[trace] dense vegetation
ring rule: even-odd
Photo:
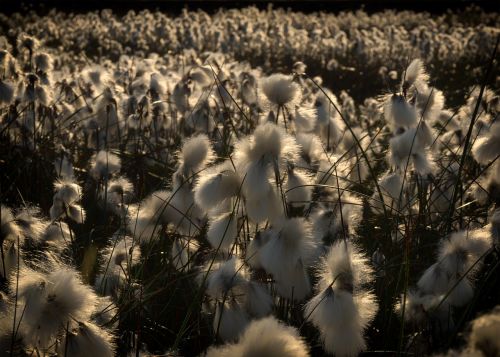
[[[353,356],[369,352],[498,356],[499,303],[500,149],[498,46],[500,32],[498,15],[475,8],[439,16],[407,11],[324,13],[304,14],[281,10],[224,9],[212,14],[185,11],[179,16],[147,11],[119,16],[110,11],[76,14],[53,11],[43,17],[35,12],[0,16],[0,355],[112,356],[117,355],[300,356],[319,355]]]

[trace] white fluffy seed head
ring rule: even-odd
[[[10,208],[2,204],[0,207],[0,233],[2,242],[7,241],[15,242],[19,239],[22,244],[23,238],[20,227],[17,224]]]
[[[98,326],[107,328],[109,330],[115,330],[118,326],[119,320],[118,316],[119,312],[117,306],[113,302],[110,297],[106,296],[97,296],[97,304],[95,310],[92,315],[92,322]]]
[[[81,187],[73,180],[60,179],[62,180],[57,180],[54,184],[54,189],[55,193],[54,197],[56,197],[66,204],[66,205],[70,205],[80,200],[81,195],[82,191]]]
[[[247,246],[246,255],[246,261],[252,268],[257,269],[262,268],[262,264],[260,255],[262,247],[269,241],[272,236],[272,232],[268,230],[266,231],[261,231],[257,232],[255,238],[251,240]]]
[[[221,303],[217,302],[215,315],[213,323],[213,327],[214,333],[218,335],[223,341],[236,341],[244,331],[249,322],[249,317],[242,307],[235,301]]]
[[[3,248],[4,254],[0,256],[0,276],[7,278],[17,268],[18,264],[22,266],[22,260],[18,262],[19,247],[23,245],[25,237],[24,236],[21,228],[17,223],[11,209],[3,204],[0,207],[0,242]]]
[[[38,71],[45,72],[49,72],[52,68],[52,62],[53,62],[52,58],[49,54],[44,52],[40,52],[35,55],[33,59],[34,64],[37,70]]]
[[[325,92],[319,92],[315,100],[315,104],[317,112],[317,120],[316,133],[322,140],[326,150],[335,149],[341,140],[345,129],[345,124],[340,113],[341,107],[335,95],[328,90],[323,91]]]
[[[395,312],[402,317],[403,311],[403,305],[404,307],[404,319],[418,325],[426,322],[429,318],[436,317],[442,322],[447,323],[449,320],[449,313],[450,305],[448,301],[444,299],[445,295],[437,295],[425,294],[416,290],[409,290],[406,295],[406,298],[402,293],[401,300],[395,305]],[[447,326],[442,324],[442,327]]]
[[[443,241],[440,247],[438,261],[426,270],[421,277],[417,284],[420,290],[423,294],[435,296],[446,295],[446,303],[453,306],[462,306],[468,302],[473,296],[473,287],[471,279],[474,275],[481,265],[481,260],[490,247],[492,239],[491,235],[491,231],[489,227],[470,231],[455,232],[449,238]]]
[[[320,242],[331,242],[342,237],[346,237],[350,234],[355,234],[357,226],[361,220],[362,210],[362,203],[360,199],[355,196],[344,193],[341,199],[335,196],[336,204],[323,204],[313,211],[311,218],[313,225],[315,238]]]
[[[412,61],[407,68],[404,75],[402,86],[404,91],[406,87],[409,88],[413,85],[418,85],[421,83],[425,83],[428,81],[429,77],[425,70],[422,60],[417,58]]]
[[[294,114],[291,117],[293,123],[294,123],[295,127],[298,132],[312,132],[317,124],[317,113],[315,108],[296,107]]]
[[[330,248],[327,254],[322,261],[318,271],[320,279],[318,286],[321,291],[331,285],[335,288],[352,292],[365,289],[366,285],[373,281],[373,270],[369,264],[369,261],[354,244],[342,241],[333,244]]]
[[[273,305],[273,300],[267,288],[263,284],[253,281],[249,281],[245,288],[244,301],[244,305],[246,310],[250,315],[254,317],[259,318],[269,315],[272,311]]]
[[[74,320],[87,321],[94,310],[97,302],[95,293],[86,285],[82,283],[81,279],[77,272],[65,266],[59,266],[52,272],[45,275],[25,268],[20,271],[18,294],[19,301],[26,306],[20,329],[24,339],[29,343],[40,348],[47,348],[61,331],[65,329],[66,325]]]
[[[189,75],[190,79],[197,83],[199,86],[203,88],[211,84],[213,80],[213,73],[211,68],[209,67],[203,67],[199,66],[201,67],[194,67],[190,70]]]
[[[38,242],[41,238],[43,233],[47,227],[49,222],[48,222],[41,218],[40,208],[33,206],[27,206],[20,210],[16,215],[16,220],[21,231],[23,236],[30,239],[35,242]]]
[[[428,125],[426,121],[422,121],[419,123],[417,135],[422,146],[427,147],[429,147],[434,141],[434,134],[430,126]]]
[[[249,274],[244,262],[236,257],[234,257],[224,262],[222,262],[216,265],[209,274],[207,284],[207,294],[216,299],[223,300],[225,296],[238,296],[242,294],[248,282]]]
[[[299,207],[303,206],[308,205],[311,200],[312,194],[312,188],[313,178],[304,171],[299,169],[293,169],[288,171],[288,175],[284,185],[284,190],[286,193],[286,197],[287,203],[295,207]]]
[[[418,122],[418,118],[417,114],[416,109],[413,105],[409,104],[403,96],[394,94],[386,100],[384,107],[384,115],[386,120],[391,126],[393,130],[397,129],[399,127],[408,128],[415,127]]]
[[[68,156],[62,156],[62,158],[58,158],[54,161],[54,165],[56,172],[57,176],[59,176],[62,180],[67,181],[74,181],[74,173],[73,166],[67,157]]]
[[[447,291],[444,291],[449,284],[449,279],[445,270],[441,267],[439,263],[435,263],[425,270],[423,274],[417,283],[418,288],[423,292],[427,294],[437,294],[444,293]]]
[[[275,74],[262,79],[260,83],[261,89],[267,100],[273,105],[280,107],[294,108],[301,100],[301,93],[300,86],[291,79],[293,77],[282,74]]]
[[[84,209],[79,205],[74,202],[69,204],[64,202],[56,192],[53,199],[53,204],[50,209],[50,216],[52,221],[64,219],[68,219],[76,222],[77,223],[81,224],[85,221],[86,213]]]
[[[319,91],[316,97],[315,102],[315,106],[317,110],[317,114],[318,124],[322,126],[328,125],[330,118],[337,118],[339,115],[337,109],[341,109],[340,108],[337,97],[331,92],[327,89],[324,89],[324,91]]]
[[[192,174],[199,170],[205,165],[214,159],[214,153],[211,146],[210,142],[208,138],[205,134],[202,134],[192,137],[185,141],[182,147],[180,154],[180,162],[186,174]]]
[[[418,89],[416,96],[417,99],[416,104],[419,110],[422,114],[423,121],[427,121],[431,123],[434,123],[440,120],[440,116],[444,106],[445,99],[443,93],[435,88],[429,87],[426,85],[421,85]]]
[[[118,266],[127,272],[127,268],[136,265],[140,261],[141,253],[139,245],[131,237],[118,232],[113,235],[111,243],[103,252],[102,261],[103,262],[102,266],[105,271],[106,267],[112,269],[114,266]]]
[[[112,335],[107,331],[90,322],[80,322],[76,323],[72,323],[73,327],[66,333],[58,348],[58,354],[77,357],[92,356],[113,357],[115,354],[115,347]]]
[[[481,164],[487,164],[493,160],[497,157],[500,150],[500,122],[494,122],[491,126],[487,134],[483,136],[478,138],[474,143],[472,150],[473,157]]]
[[[295,138],[288,134],[281,128],[272,123],[267,122],[257,127],[254,132],[251,140],[248,155],[250,161],[257,161],[263,158],[267,162],[272,162],[272,160],[276,160],[279,162],[294,161],[297,159],[300,149],[297,144]]]
[[[91,166],[90,173],[94,179],[99,180],[109,177],[120,170],[121,166],[121,160],[117,155],[105,150],[101,150],[93,157]]]
[[[260,256],[261,264],[268,273],[272,274],[275,279],[280,282],[290,281],[296,278],[301,282],[304,282],[296,277],[300,272],[311,265],[317,257],[319,253],[318,246],[312,235],[312,229],[310,223],[303,218],[291,218],[283,221],[277,227],[272,229],[271,237],[267,243],[260,249]]]
[[[45,243],[52,249],[57,252],[64,250],[71,240],[73,234],[67,224],[63,222],[54,222],[47,226],[40,240]]]
[[[302,301],[311,293],[311,283],[305,267],[301,260],[298,260],[294,266],[288,266],[286,273],[275,276],[275,288],[279,295],[287,299],[294,301]]]
[[[435,170],[435,166],[433,162],[432,156],[428,153],[415,153],[411,155],[411,161],[416,172],[420,175],[425,177],[425,176],[430,174]]]
[[[165,83],[165,78],[159,73],[151,73],[150,78],[150,82],[149,86],[150,90],[154,92],[157,95],[161,95],[165,94],[166,90]]]
[[[194,198],[197,205],[206,212],[210,211],[221,204],[227,199],[237,194],[240,187],[240,181],[238,176],[230,164],[231,163],[224,163],[213,168],[200,173],[198,180],[194,188]]]
[[[249,219],[255,223],[260,223],[266,221],[273,223],[279,221],[284,215],[283,203],[275,187],[271,187],[271,183],[268,183],[268,189],[262,191],[267,192],[267,196],[259,194],[252,195],[251,193],[247,196],[245,208]]]
[[[492,242],[491,231],[486,227],[480,229],[468,231],[461,231],[453,233],[448,239],[443,240],[439,250],[439,259],[443,268],[449,274],[454,276],[464,273],[474,266],[478,267],[478,260],[484,258],[484,254],[491,248]],[[471,274],[478,268],[468,272]]]
[[[389,160],[392,165],[397,168],[404,171],[412,164],[416,171],[421,175],[425,175],[433,171],[434,167],[431,156],[425,149],[425,141],[426,139],[419,135],[420,131],[416,128],[410,128],[402,133],[394,136],[389,140],[390,148],[390,155]]]
[[[340,357],[354,357],[360,355],[358,354],[366,349],[366,344],[363,337],[362,331],[355,327],[348,325],[344,327],[335,329],[327,329],[322,333],[321,337],[325,351]]]
[[[301,154],[306,163],[311,166],[317,164],[325,154],[320,138],[314,134],[302,133],[298,133],[296,136],[297,143],[301,146]]]
[[[31,52],[33,52],[37,49],[39,45],[39,41],[38,39],[23,32],[18,36],[17,41],[17,45],[19,50],[22,50],[27,49]]]
[[[468,345],[474,349],[481,351],[484,356],[496,356],[500,355],[500,342],[498,338],[498,332],[500,328],[500,308],[497,306],[493,311],[477,318],[471,323],[472,329],[468,339]]]
[[[199,246],[198,242],[193,239],[187,239],[179,238],[173,242],[170,254],[171,256],[172,262],[176,270],[182,272],[191,270],[194,266],[194,256],[198,250]]]
[[[92,83],[97,89],[102,91],[109,83],[110,79],[109,73],[102,67],[98,65],[86,68],[82,73],[82,77],[84,81],[88,83]]]
[[[288,357],[308,357],[309,353],[307,345],[300,336],[296,328],[286,325],[272,317],[269,317],[251,322],[237,343],[216,348],[210,348],[207,353],[207,357],[231,357],[240,356],[253,357],[264,356],[269,357],[273,356]]]
[[[107,185],[100,185],[99,197],[102,201],[106,200],[106,202],[102,202],[113,212],[119,216],[126,216],[130,209],[129,209],[128,205],[131,201],[134,195],[134,191],[132,183],[126,178],[121,176],[113,178],[108,181]]]
[[[330,286],[319,292],[305,305],[304,315],[306,319],[312,322],[314,326],[320,330],[321,338],[325,350],[330,353],[341,356],[355,356],[360,352],[366,348],[366,346],[363,336],[364,331],[375,316],[378,306],[372,293],[365,291],[359,292],[354,295],[347,291]]]
[[[220,215],[216,217],[211,218],[209,222],[209,227],[207,233],[207,238],[209,242],[214,249],[219,249],[222,251],[226,251],[231,248],[236,238],[238,232],[237,223],[237,218],[232,212],[228,212]]]
[[[133,207],[129,208],[131,220],[128,225],[130,230],[135,237],[141,241],[148,241],[156,237],[162,228],[170,224],[174,225],[178,230],[186,230],[185,234],[194,232],[189,232],[190,227],[197,231],[189,222],[196,219],[189,214],[193,209],[193,200],[191,191],[187,187],[180,189],[174,195],[171,191],[163,190],[154,192],[149,196],[137,207]]]
[[[379,182],[379,186],[381,190],[383,202],[380,202],[381,199],[379,193],[374,193],[373,197],[372,206],[373,207],[378,210],[383,210],[382,205],[385,205],[386,211],[391,211],[391,209],[399,209],[399,205],[397,204],[400,200],[401,193],[403,189],[403,183],[402,178],[400,174],[396,172],[393,173],[387,172],[380,178]]]

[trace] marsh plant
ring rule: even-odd
[[[30,14],[0,15],[0,26],[11,27],[0,39],[0,200],[0,355],[10,356],[313,356],[317,355],[352,356],[377,351],[385,354],[499,356],[498,325],[500,198],[500,104],[497,71],[499,32],[497,15],[479,13],[480,24],[468,23],[458,14],[431,19],[431,15],[410,12],[310,14],[248,8],[212,14],[185,11],[177,17],[147,11],[117,16],[110,11],[67,15],[54,11],[45,16]],[[336,87],[330,75],[364,70],[366,90]],[[469,73],[444,78],[438,69],[458,67],[468,62]],[[15,18],[26,26],[10,26]],[[393,20],[405,26],[383,25]]]

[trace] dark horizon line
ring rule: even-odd
[[[271,1],[257,0],[243,0],[237,1],[223,0],[104,0],[69,1],[65,0],[25,0],[21,1],[9,0],[2,0],[0,12],[9,13],[33,10],[40,12],[47,12],[54,8],[58,10],[72,12],[80,12],[107,9],[107,8],[121,12],[129,10],[140,10],[144,9],[168,11],[175,13],[181,11],[185,8],[192,10],[200,9],[211,13],[221,8],[242,8],[254,5],[260,9],[264,9],[271,5],[276,8],[290,9],[296,11],[308,12],[323,11],[336,12],[344,10],[350,10],[363,9],[368,12],[381,11],[387,9],[402,10],[425,11],[433,13],[442,13],[448,10],[462,10],[471,5],[476,5],[484,9],[496,12],[498,5],[497,1],[485,0],[480,1],[468,0],[413,0],[409,1],[387,0],[371,0],[367,1],[351,0],[325,0],[321,1],[313,0],[275,0]]]

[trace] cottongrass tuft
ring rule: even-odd
[[[217,302],[213,326],[214,333],[224,341],[236,341],[246,328],[249,322],[249,316],[240,304],[237,301],[231,300],[224,302]]]
[[[474,157],[478,162],[482,164],[486,164],[495,159],[499,155],[500,151],[500,122],[494,122],[489,129],[489,131],[483,136],[477,139],[474,144],[472,149],[472,153]]]
[[[20,248],[24,242],[24,236],[21,229],[18,225],[12,212],[11,209],[6,206],[0,204],[0,243],[2,246],[3,254],[0,254],[0,276],[7,279],[15,268],[22,263],[17,259],[20,252]]]
[[[268,315],[272,313],[274,301],[267,288],[263,284],[253,281],[249,281],[246,285],[244,291],[244,305],[246,310],[252,317],[261,318]]]
[[[261,248],[272,238],[273,232],[269,230],[265,231],[259,231],[255,236],[249,243],[246,250],[246,261],[252,268],[257,269],[262,268],[261,252]]]
[[[450,294],[447,298],[450,304],[454,306],[462,306],[472,298],[473,294],[473,288],[471,280],[476,272],[480,267],[485,254],[491,246],[491,234],[488,228],[485,228],[472,231],[464,231],[453,233],[450,238],[443,241],[440,247],[439,253],[438,262],[434,265],[424,274],[419,282],[419,286],[426,292],[431,292],[435,294]]]
[[[418,86],[422,83],[426,83],[428,81],[429,77],[425,70],[422,60],[417,58],[412,61],[408,66],[405,72],[403,80],[402,88],[405,93],[412,85]]]
[[[31,52],[35,51],[38,47],[39,46],[39,42],[36,38],[29,35],[23,32],[18,36],[17,41],[18,48],[21,50],[24,48],[29,50]]]
[[[105,249],[102,256],[101,273],[97,275],[95,285],[96,291],[103,295],[118,297],[120,291],[130,273],[130,269],[140,261],[141,255],[140,247],[130,236],[124,236],[118,231],[114,236],[115,242]]]
[[[115,347],[112,335],[105,330],[90,322],[79,322],[65,333],[64,337],[59,345],[58,351],[58,355],[79,357],[90,356],[111,357],[115,356]]]
[[[294,82],[292,77],[282,74],[274,74],[261,80],[260,86],[267,100],[273,105],[277,106],[278,108],[285,107],[290,111],[301,101],[301,95],[300,86]]]
[[[22,209],[17,213],[15,218],[17,223],[21,230],[24,237],[32,240],[32,242],[38,242],[46,229],[48,225],[48,222],[41,218],[40,208],[32,206],[27,206]]]
[[[312,188],[313,178],[304,171],[300,169],[295,169],[290,167],[288,170],[288,174],[287,179],[283,188],[286,194],[287,203],[293,207],[303,207],[309,205],[312,197]]]
[[[180,238],[175,240],[174,239],[170,253],[170,257],[173,264],[176,270],[182,272],[191,270],[195,266],[195,262],[194,257],[200,246],[198,242],[193,239],[188,239]]]
[[[54,185],[55,189],[55,193],[53,197],[53,203],[50,209],[50,216],[53,221],[66,218],[74,221],[80,224],[84,222],[86,215],[85,210],[76,202],[80,201],[82,189],[79,185],[71,180],[57,180]]]
[[[288,326],[272,317],[269,317],[251,322],[239,339],[237,343],[225,345],[220,347],[212,347],[207,352],[206,357],[274,357],[278,356],[283,357],[309,357],[308,347],[295,328]]]
[[[240,181],[238,176],[229,163],[224,163],[200,173],[198,180],[194,188],[194,198],[197,205],[205,211],[209,211],[223,202],[227,199],[237,194],[240,186]]]
[[[194,204],[194,199],[191,191],[185,184],[174,193],[170,191],[166,190],[155,191],[137,206],[129,207],[129,215],[131,218],[128,224],[129,229],[135,237],[141,241],[148,241],[157,236],[162,229],[166,228],[169,224],[175,227],[179,232],[190,235],[198,231],[200,220],[197,214],[199,212]]]
[[[322,261],[318,270],[319,281],[315,288],[316,294],[305,306],[304,313],[305,319],[312,322],[314,326],[320,330],[322,343],[326,351],[337,356],[356,356],[367,347],[362,333],[374,318],[378,308],[375,296],[367,287],[373,278],[373,272],[368,263],[368,259],[361,254],[355,245],[342,241],[332,245],[326,256]]]
[[[415,128],[410,128],[402,133],[398,134],[391,138],[389,142],[390,146],[390,163],[395,167],[403,172],[407,171],[410,164],[413,164],[414,169],[421,175],[426,175],[430,173],[434,170],[434,165],[431,156],[425,149],[427,141],[420,134],[422,131]]]
[[[249,274],[245,265],[241,260],[236,257],[234,257],[226,261],[216,265],[209,274],[207,282],[207,294],[216,299],[222,300],[241,295],[249,279]]]
[[[384,114],[386,121],[392,125],[393,129],[397,129],[399,127],[407,128],[414,127],[417,123],[418,118],[417,117],[418,115],[414,106],[407,102],[405,98],[401,95],[394,94],[387,99],[384,108]]]
[[[180,152],[180,165],[179,172],[183,173],[184,179],[188,179],[190,176],[198,171],[214,159],[214,154],[209,138],[204,134],[200,134],[200,135],[192,137],[185,141]]]
[[[74,236],[68,225],[64,222],[54,222],[47,226],[40,240],[52,248],[54,251],[59,252],[65,249],[71,241]]]
[[[56,171],[57,176],[61,178],[64,181],[74,181],[74,171],[73,166],[69,160],[66,155],[65,155],[60,158],[57,158],[54,162],[54,167]]]
[[[405,319],[416,324],[423,324],[429,318],[435,318],[440,324],[442,329],[449,329],[453,324],[453,320],[449,310],[453,307],[461,307],[468,303],[474,295],[474,288],[473,279],[476,272],[480,269],[483,259],[491,247],[492,241],[492,231],[490,225],[477,230],[455,232],[441,242],[437,262],[424,271],[417,283],[418,289],[409,290],[406,295],[405,308]],[[403,311],[403,297],[396,307],[396,311],[401,315]]]
[[[108,181],[107,186],[107,190],[105,193],[106,185],[102,186],[99,192],[99,196],[102,200],[106,199],[105,205],[110,209],[117,215],[122,216],[126,216],[128,212],[128,205],[131,201],[134,196],[134,189],[132,184],[127,178],[119,176],[121,177],[115,177]]]
[[[216,249],[220,248],[221,251],[225,251],[229,249],[233,244],[238,232],[237,222],[237,218],[233,212],[228,212],[215,217],[211,218],[209,222],[209,228],[207,232],[207,238],[212,247]]]
[[[45,72],[49,72],[52,68],[52,64],[53,60],[51,56],[47,53],[43,52],[35,54],[34,59],[33,59],[35,67],[37,71]]]
[[[482,352],[483,356],[496,356],[500,355],[500,342],[498,338],[498,332],[500,328],[500,307],[497,307],[491,312],[477,318],[471,323],[472,329],[468,339],[468,344],[474,349]]]
[[[319,254],[318,245],[312,235],[312,228],[309,222],[302,218],[292,218],[284,221],[275,228],[271,229],[271,236],[268,242],[260,248],[260,260],[263,267],[268,273],[273,275],[280,293],[284,297],[300,301],[306,297],[310,291],[310,284],[308,276],[305,269],[312,264]]]
[[[395,312],[399,317],[403,317],[403,306],[404,308],[404,320],[418,326],[424,326],[429,320],[438,322],[441,328],[446,329],[452,326],[452,322],[449,317],[450,311],[450,305],[445,299],[445,295],[440,295],[426,294],[414,289],[410,289],[406,294],[406,298],[402,293],[400,300],[395,306]]]
[[[120,170],[121,166],[121,161],[118,155],[105,150],[101,150],[93,157],[91,166],[90,173],[94,179],[98,180],[105,179],[109,178],[112,174],[116,173]]]
[[[87,285],[83,284],[77,272],[68,267],[61,266],[46,275],[24,267],[19,273],[18,302],[25,313],[20,318],[20,332],[26,344],[45,350],[53,344],[60,331],[65,329],[67,324],[75,320],[84,321],[88,320],[96,305],[96,295]],[[12,288],[15,289],[15,282],[11,282]]]

